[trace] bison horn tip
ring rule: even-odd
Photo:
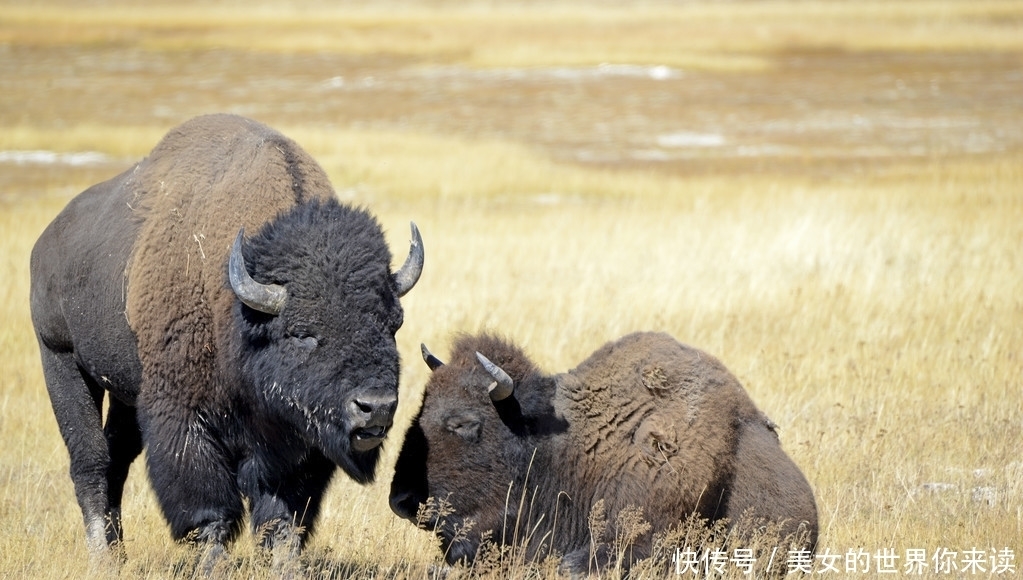
[[[397,293],[399,297],[403,296],[412,289],[419,279],[421,275],[424,263],[424,251],[421,236],[417,226],[414,222],[410,222],[412,239],[410,243],[410,249],[409,254],[401,268],[396,272],[393,275],[397,288]]]
[[[430,352],[424,343],[421,343],[421,352],[425,363],[427,364],[431,371],[436,370],[438,367],[443,366],[444,363]]]
[[[511,377],[502,369],[480,353],[476,352],[477,358],[494,381],[488,388],[489,395],[493,402],[503,401],[513,395],[514,389],[514,383]]]

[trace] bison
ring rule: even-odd
[[[391,272],[391,256],[377,220],[364,210],[340,204],[323,169],[296,143],[259,122],[232,115],[212,115],[195,118],[170,131],[147,157],[123,173],[76,196],[42,233],[31,254],[31,313],[52,408],[70,456],[70,472],[92,554],[123,556],[120,502],[130,464],[145,448],[149,478],[174,538],[195,540],[216,558],[239,531],[247,500],[252,528],[265,546],[288,560],[297,553],[315,524],[324,491],[337,466],[357,482],[370,482],[396,407],[399,371],[395,334],[404,319],[399,300],[419,279],[425,255],[414,223],[410,254],[401,269]],[[104,424],[102,409],[104,397],[109,400]]]
[[[529,533],[535,541],[525,551],[532,557],[558,552],[566,569],[584,573],[592,560],[607,565],[613,555],[590,550],[604,539],[591,537],[587,519],[601,499],[609,519],[627,509],[641,508],[652,529],[638,540],[625,566],[651,552],[652,534],[692,517],[750,522],[755,525],[772,524],[801,547],[812,549],[817,539],[817,513],[813,493],[802,473],[781,448],[773,423],[755,406],[739,383],[717,359],[661,333],[635,333],[606,344],[575,369],[563,374],[545,375],[517,345],[487,333],[457,338],[447,365],[423,348],[424,358],[432,370],[420,411],[408,430],[397,461],[390,491],[390,507],[399,516],[437,532],[448,562],[473,561],[485,537],[504,544]],[[428,498],[445,504],[426,509]]]

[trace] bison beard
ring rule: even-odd
[[[174,538],[207,542],[215,556],[238,533],[247,497],[254,534],[285,561],[299,550],[318,517],[322,495],[337,466],[360,483],[370,481],[396,406],[399,363],[394,336],[404,318],[399,300],[417,281],[423,262],[422,245],[414,224],[410,256],[396,273],[380,226],[368,212],[338,203],[324,171],[293,141],[254,121],[227,114],[197,118],[171,131],[147,158],[126,172],[77,195],[43,233],[32,252],[31,308],[48,390],[57,422],[70,454],[71,471],[91,553],[102,559],[121,550],[120,502],[128,467],[145,446],[150,479]],[[103,399],[110,399],[105,426],[101,423]]]
[[[638,559],[649,555],[653,534],[679,524],[693,514],[712,520],[726,518],[735,526],[768,523],[780,526],[782,536],[812,550],[817,539],[817,513],[812,491],[799,469],[782,450],[772,424],[754,405],[735,378],[714,358],[660,333],[635,333],[605,345],[574,370],[553,376],[542,373],[517,346],[491,335],[461,336],[455,343],[448,365],[423,349],[424,359],[432,370],[419,413],[406,434],[391,483],[390,504],[394,513],[438,533],[448,562],[474,559],[484,537],[507,545],[532,536],[523,553],[531,559],[553,552],[563,555],[562,565],[574,572],[586,572],[593,557],[603,569],[611,556],[607,551],[591,553],[592,545],[611,543],[609,538],[590,537],[589,515],[598,501],[606,502],[608,522],[638,506],[653,528],[638,538],[627,558]],[[420,507],[430,501],[445,501],[448,515],[432,513],[422,522]],[[471,519],[475,526],[469,533],[460,532]]]

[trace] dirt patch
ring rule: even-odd
[[[30,125],[55,128],[77,124],[171,126],[195,115],[217,111],[238,112],[273,124],[374,128],[508,139],[529,144],[561,161],[591,165],[633,167],[682,173],[789,172],[827,175],[863,171],[895,161],[1011,153],[1023,147],[1023,60],[1018,54],[807,51],[778,54],[768,69],[743,72],[690,70],[651,63],[537,68],[481,69],[416,61],[410,58],[311,54],[254,53],[234,50],[150,51],[135,46],[13,47],[3,49],[0,65],[0,126]]]

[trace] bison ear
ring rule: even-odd
[[[397,294],[399,297],[403,296],[411,290],[421,276],[424,263],[424,251],[421,237],[418,228],[414,222],[410,222],[412,239],[410,245],[410,251],[402,267],[392,275],[397,287]]]
[[[481,423],[479,417],[471,413],[461,413],[445,418],[445,428],[450,432],[455,434],[469,442],[475,442],[479,440],[481,429]]]
[[[435,371],[439,367],[445,365],[442,361],[436,357],[427,349],[426,345],[421,343],[421,350],[422,356],[426,364],[427,364],[431,371]]]
[[[487,372],[495,381],[488,386],[489,396],[493,402],[500,402],[512,396],[514,391],[514,383],[512,379],[505,371],[477,351],[476,356]]]
[[[252,279],[246,268],[244,258],[242,254],[242,244],[245,230],[241,228],[238,233],[233,244],[228,263],[229,279],[232,289],[238,298],[247,306],[264,313],[277,316],[281,312],[287,299],[287,291],[285,287],[277,284],[261,284]]]

